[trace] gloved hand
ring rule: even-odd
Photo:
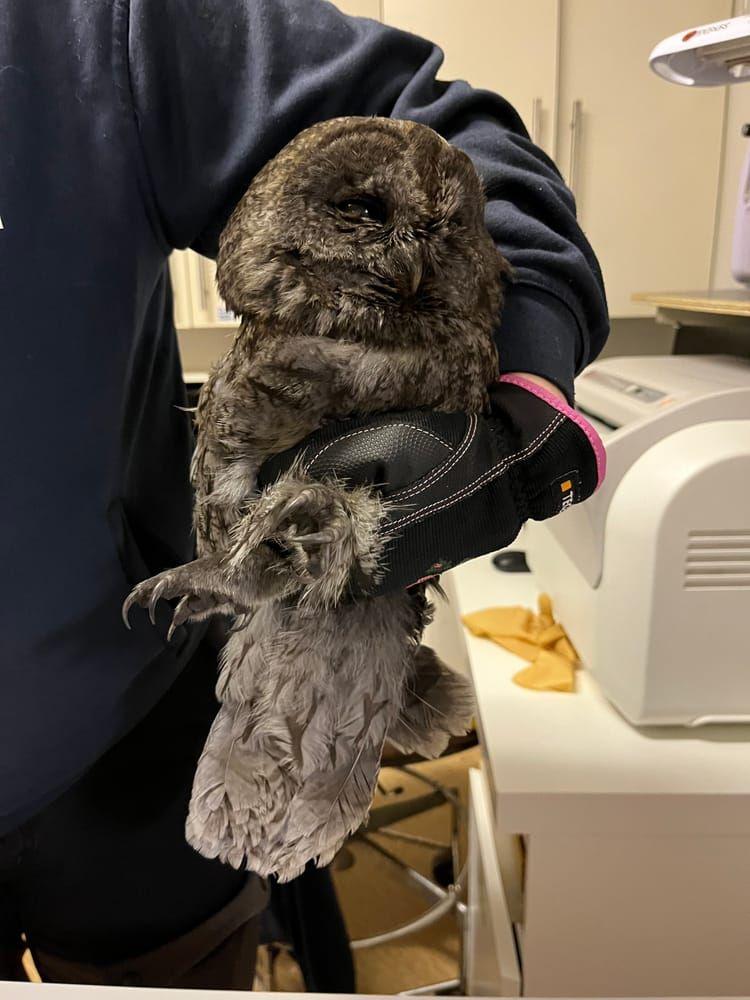
[[[369,588],[366,581],[352,581],[351,590],[375,594],[397,590],[437,575],[461,562],[509,545],[527,519],[543,520],[589,497],[601,482],[605,471],[605,452],[599,436],[587,421],[557,396],[522,376],[505,375],[490,388],[491,414],[487,417],[419,411],[387,414],[331,423],[298,446],[268,460],[260,470],[260,487],[270,484],[299,457],[304,470],[316,481],[334,476],[352,486],[371,484],[387,504],[388,515],[381,529],[388,540],[385,549],[386,572],[376,587]]]

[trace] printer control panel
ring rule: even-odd
[[[654,403],[667,398],[667,393],[656,388],[628,380],[608,372],[594,369],[587,372],[581,377],[600,384],[644,403]]]
[[[699,406],[703,419],[718,419],[718,414],[729,412],[733,408],[729,398],[738,391],[744,396],[750,391],[750,359],[708,355],[653,355],[613,357],[593,362],[575,381],[577,408],[593,422],[602,437],[625,428],[660,419],[682,407]],[[688,422],[695,422],[696,410]],[[661,433],[666,433],[665,424]]]

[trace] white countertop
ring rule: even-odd
[[[750,726],[712,726],[696,730],[677,727],[634,728],[605,700],[592,676],[585,670],[578,670],[576,693],[530,691],[513,683],[511,678],[526,662],[488,640],[476,638],[464,629],[475,690],[486,764],[494,790],[496,819],[500,828],[509,833],[634,833],[750,834]],[[519,604],[535,608],[538,589],[531,574],[504,574],[495,569],[489,557],[482,557],[451,571],[460,614],[491,606]]]

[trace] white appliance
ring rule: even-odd
[[[730,356],[617,357],[593,363],[576,381],[577,406],[601,433],[607,452],[608,472],[602,487],[589,501],[545,522],[530,522],[527,531],[527,557],[542,589],[547,591],[583,662],[597,678],[606,696],[636,725],[673,724],[696,726],[711,722],[750,722],[750,361]]]
[[[659,43],[649,57],[650,67],[659,75],[670,82],[688,86],[719,86],[750,80],[750,16],[742,15],[678,32]],[[736,206],[732,256],[732,275],[738,283],[750,284],[750,148],[746,153],[741,174]],[[743,137],[750,134],[747,123],[742,130]]]
[[[649,58],[649,64],[655,72],[670,82],[691,86],[713,86],[724,85],[750,78],[750,16],[744,15],[683,30],[661,41],[653,50]]]

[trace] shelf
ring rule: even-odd
[[[713,292],[706,291],[686,292],[640,292],[632,295],[634,301],[647,303],[661,309],[665,309],[733,316],[750,317],[750,290],[740,289],[732,289]]]

